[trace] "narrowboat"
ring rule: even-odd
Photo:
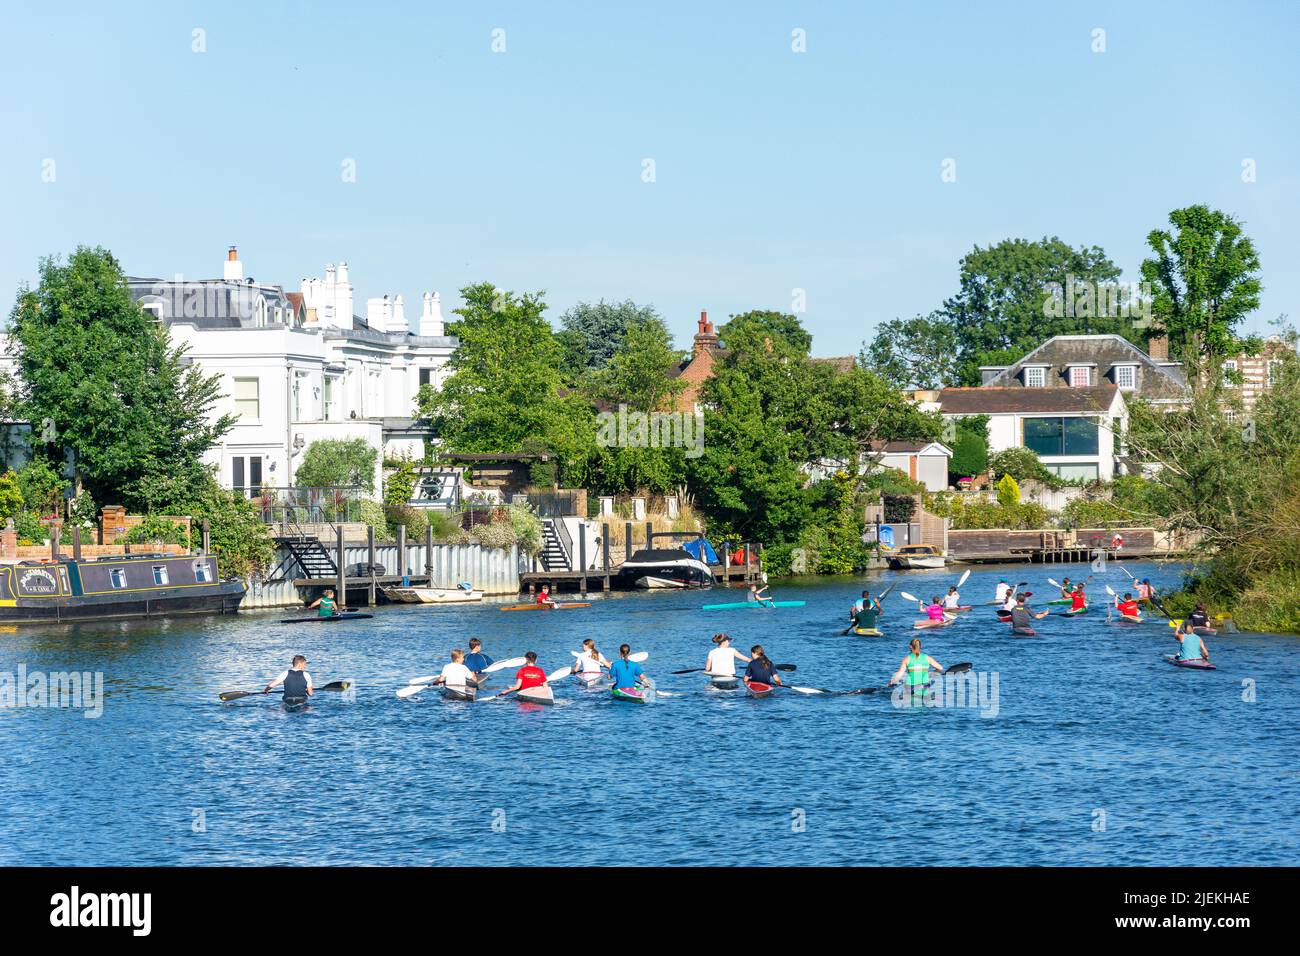
[[[246,591],[239,577],[220,578],[214,554],[151,554],[139,553],[80,560],[67,557],[0,564],[0,623],[54,622],[192,614],[230,613],[237,611]]]

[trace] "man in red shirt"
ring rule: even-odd
[[[549,596],[549,590],[547,585],[543,584],[537,596],[536,600],[536,604],[552,607],[556,604]]]
[[[1084,584],[1081,582],[1076,586],[1074,591],[1070,595],[1072,604],[1071,611],[1077,611],[1086,607],[1086,597],[1084,588]]]
[[[1131,594],[1126,592],[1122,601],[1117,596],[1116,601],[1116,607],[1119,614],[1123,617],[1141,621],[1140,610],[1137,602],[1133,599]]]
[[[534,651],[529,651],[524,655],[527,662],[525,666],[521,668],[516,672],[514,684],[497,696],[502,696],[516,691],[539,687],[547,683],[547,673],[536,665],[537,655]]]

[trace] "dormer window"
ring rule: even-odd
[[[1024,370],[1024,381],[1026,387],[1035,388],[1042,388],[1046,386],[1046,367],[1040,366],[1027,366]]]
[[[1114,372],[1115,385],[1122,390],[1132,390],[1136,389],[1137,367],[1132,365],[1116,365]]]
[[[1069,369],[1069,383],[1072,388],[1089,387],[1091,384],[1091,368],[1087,366],[1071,366]]]

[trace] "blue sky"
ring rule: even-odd
[[[0,294],[7,315],[19,282],[34,280],[38,257],[88,244],[110,247],[130,274],[217,277],[227,244],[238,243],[247,274],[297,290],[300,278],[346,258],[358,298],[400,292],[415,313],[423,289],[441,290],[447,312],[470,281],[547,292],[553,321],[574,301],[629,298],[656,306],[685,348],[701,308],[717,320],[750,308],[792,309],[793,289],[803,289],[816,355],[854,354],[879,322],[932,310],[956,290],[959,258],[973,247],[1013,236],[1101,245],[1133,280],[1149,233],[1176,207],[1203,201],[1243,219],[1262,256],[1264,291],[1251,331],[1284,312],[1300,320],[1300,60],[1295,53],[1300,3],[755,3],[427,4],[230,3],[29,5],[8,14],[0,41]],[[806,30],[807,53],[791,52],[793,29]],[[1256,161],[1257,182],[1242,183],[1242,160]],[[956,160],[956,182],[941,182],[941,162]],[[1092,53],[1092,30],[1105,31],[1106,53]],[[206,53],[192,52],[194,29],[203,29]],[[343,162],[356,161],[356,182],[343,182]],[[505,30],[505,53],[491,50],[496,28]],[[655,182],[643,182],[643,160],[655,161]],[[41,181],[52,158],[55,182]]]

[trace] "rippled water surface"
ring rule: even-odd
[[[887,601],[886,638],[841,637],[848,605],[864,585],[861,579],[777,584],[776,597],[808,601],[806,608],[702,612],[700,605],[739,598],[741,592],[619,594],[577,611],[503,613],[496,607],[380,607],[371,621],[303,627],[277,623],[282,614],[21,629],[0,632],[0,671],[102,671],[107,695],[98,720],[71,709],[0,709],[0,864],[951,864],[1298,864],[1300,638],[1225,634],[1208,640],[1218,671],[1196,673],[1161,662],[1175,647],[1165,623],[1129,627],[1105,622],[1103,582],[1121,590],[1128,579],[1114,566],[1094,580],[1094,610],[1082,618],[1049,617],[1037,639],[1014,639],[983,605],[946,630],[922,634],[926,650],[945,665],[964,660],[997,680],[997,709],[896,708],[886,694],[810,698],[789,693],[762,700],[707,688],[699,675],[670,676],[670,671],[702,665],[713,631],[727,629],[743,651],[761,641],[774,659],[799,665],[792,682],[835,690],[884,684],[902,659],[916,614],[897,591],[927,596],[956,581],[951,571],[883,575],[901,583]],[[506,701],[456,705],[430,693],[404,702],[393,694],[411,676],[433,672],[473,635],[498,659],[536,649],[547,671],[562,666],[586,636],[610,656],[622,640],[651,653],[646,668],[672,696],[638,707],[565,683],[549,709]],[[219,690],[259,687],[297,652],[307,655],[315,682],[353,679],[356,698],[320,693],[304,713],[287,713],[273,696],[218,703]],[[962,591],[971,604],[988,600],[1000,573],[1046,597],[1045,577],[1088,573],[1081,565],[977,569]],[[1130,564],[1130,571],[1173,585],[1177,571]]]

